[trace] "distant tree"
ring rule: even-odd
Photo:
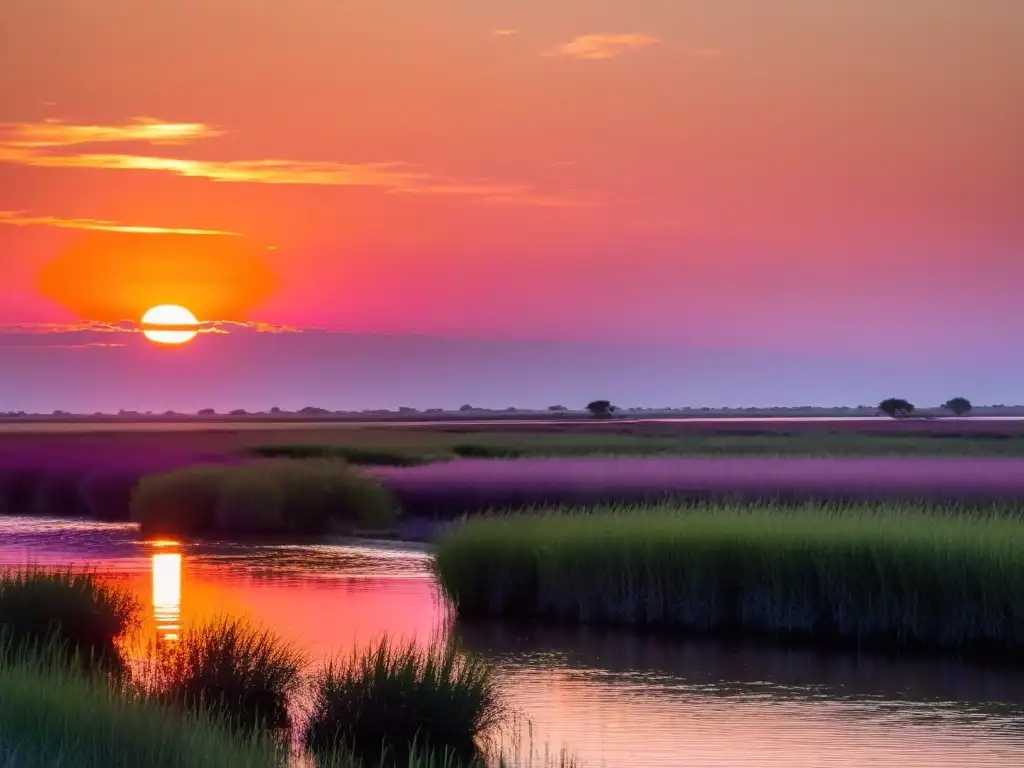
[[[899,398],[889,398],[881,402],[877,408],[892,418],[903,418],[911,416],[916,408],[909,401]]]
[[[274,415],[278,415],[282,413],[282,409],[280,407],[274,406],[275,407],[271,407],[269,412]]]
[[[616,409],[609,400],[596,400],[589,403],[586,408],[594,418],[609,418]]]
[[[209,416],[216,415],[215,409],[211,408],[200,409],[197,413],[197,415],[202,416]]]
[[[308,416],[319,415],[328,415],[331,411],[318,407],[309,406],[302,408],[299,412],[300,414]]]
[[[244,416],[249,415],[245,409],[234,409],[229,412],[229,416]]]
[[[475,410],[475,409],[472,405],[466,404],[462,405],[459,409],[460,412],[469,412]]]
[[[564,406],[560,405],[554,405],[548,407],[547,411],[558,412],[563,412],[568,410],[568,408]]]
[[[943,404],[943,408],[951,412],[958,417],[962,416],[970,412],[973,407],[971,402],[967,399],[963,397],[955,397]]]
[[[418,409],[411,407],[402,406],[398,408],[398,413],[408,414],[417,413]]]

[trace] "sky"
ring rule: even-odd
[[[316,406],[339,408],[577,405],[601,396],[632,405],[851,405],[897,394],[925,405],[961,393],[978,402],[1020,402],[1024,226],[1024,6],[1019,0],[605,0],[436,0],[430,3],[392,0],[8,0],[0,7],[0,259],[0,410]],[[158,348],[133,325],[151,305],[181,303],[207,324],[198,339],[180,348]]]

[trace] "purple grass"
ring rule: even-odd
[[[374,468],[374,472],[391,487],[409,515],[439,517],[497,507],[561,504],[633,503],[671,497],[697,500],[723,498],[743,500],[771,499],[788,500],[932,500],[942,502],[1024,501],[1024,459],[958,458],[832,458],[812,459],[790,458],[697,458],[525,459],[509,461],[465,460],[407,468]]]

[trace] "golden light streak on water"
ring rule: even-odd
[[[181,568],[182,558],[180,553],[154,553],[152,557],[152,570],[153,590],[152,595],[153,611],[158,640],[165,642],[176,642],[179,636],[181,617]]]

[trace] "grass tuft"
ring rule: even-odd
[[[420,651],[415,644],[395,645],[385,638],[373,647],[346,660],[330,662],[314,678],[312,712],[305,730],[305,744],[318,753],[343,750],[369,761],[377,761],[390,754],[402,759],[412,749],[435,754],[445,752],[470,761],[477,748],[477,738],[501,722],[505,710],[489,667],[475,657],[458,652],[451,643]]]
[[[260,461],[242,465],[205,465],[189,467],[142,478],[132,495],[131,516],[146,534],[169,535],[199,535],[215,532],[241,534],[314,534],[324,532],[331,526],[383,528],[393,524],[397,517],[397,504],[391,493],[374,478],[362,471],[338,461],[320,460],[280,460]]]
[[[460,616],[492,615],[544,620],[662,626],[690,632],[725,633],[903,648],[973,649],[1013,654],[1024,648],[1024,525],[1020,518],[966,513],[963,509],[890,504],[846,505],[811,504],[800,506],[706,504],[688,508],[671,505],[574,511],[563,509],[473,518],[440,534],[435,566],[439,582]]]
[[[235,725],[244,728],[264,727],[274,729],[286,728],[290,725],[289,702],[302,684],[306,661],[303,655],[269,631],[258,629],[241,620],[223,618],[186,630],[174,645],[152,649],[146,665],[146,688],[161,700],[189,709],[209,711]]]
[[[140,619],[140,608],[137,598],[128,590],[102,582],[90,573],[78,573],[68,570],[56,572],[33,568],[0,572],[0,632],[8,652],[37,647],[53,642],[60,644],[71,654],[120,667],[122,660],[119,642],[131,630],[138,626]]]

